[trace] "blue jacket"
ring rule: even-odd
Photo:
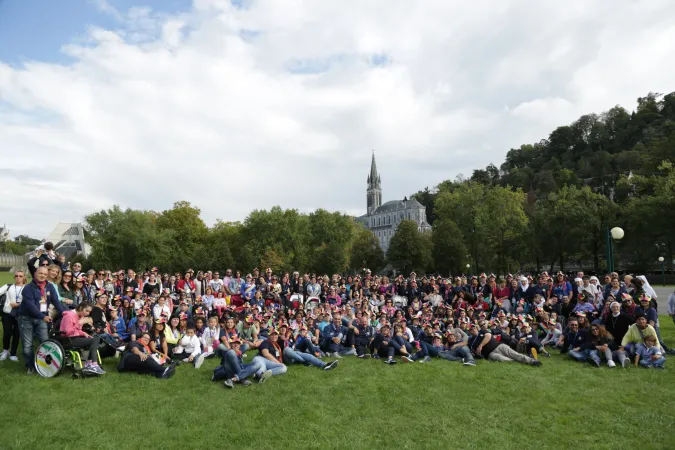
[[[322,333],[324,343],[325,342],[329,341],[336,337],[340,337],[342,342],[345,340],[347,333],[347,327],[342,325],[337,327],[331,322],[323,328]]]
[[[58,312],[60,316],[63,312],[63,308],[59,299],[58,293],[52,284],[46,281],[45,291],[47,299],[47,309],[44,313],[40,311],[41,291],[38,285],[33,281],[25,287],[22,293],[22,302],[19,308],[19,315],[27,316],[36,319],[42,319],[48,315],[48,308],[51,303]]]

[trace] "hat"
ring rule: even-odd
[[[277,334],[277,335],[280,334],[278,330],[273,328],[269,330],[268,335]]]
[[[162,324],[166,323],[166,319],[163,317],[161,317],[155,320],[156,325],[157,324]]]
[[[146,314],[144,310],[142,309],[138,309],[136,312],[136,316],[145,316]]]
[[[178,315],[180,316],[178,316],[180,320],[187,320],[188,316],[186,315],[188,314],[182,313],[180,314]]]
[[[441,333],[437,332],[433,334],[433,337],[436,338],[442,339],[443,337],[443,335]]]
[[[630,294],[624,293],[622,295],[622,301],[626,301],[630,300],[631,301],[633,300]]]
[[[389,323],[385,321],[386,322],[382,323],[380,328],[386,328],[384,327],[391,328],[391,325]]]
[[[308,330],[307,326],[305,325],[301,325],[298,330],[300,331],[307,330]]]
[[[253,316],[249,315],[248,317],[247,315],[244,321],[247,323],[252,323],[254,319]]]
[[[107,297],[108,295],[106,291],[100,291],[95,294],[95,298],[97,299],[103,296],[105,296]]]
[[[651,302],[651,297],[649,295],[645,294],[643,294],[640,298],[641,303],[643,301]]]
[[[235,335],[236,336],[231,337],[229,340],[231,344],[234,343],[241,343],[241,341],[239,337]]]

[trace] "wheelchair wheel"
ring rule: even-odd
[[[58,342],[54,340],[47,340],[38,346],[35,357],[35,368],[38,374],[43,377],[48,378],[54,377],[61,372],[66,361],[66,354],[62,345]]]

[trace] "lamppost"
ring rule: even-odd
[[[661,265],[662,277],[662,282],[664,287],[666,286],[665,277],[664,261],[664,257],[660,256],[658,259]]]
[[[617,241],[621,240],[624,236],[624,230],[619,227],[615,227],[611,229],[607,228],[606,246],[607,250],[607,265],[609,273],[614,272],[614,260],[613,241]]]
[[[471,266],[470,264],[466,264],[467,272],[467,278],[470,274],[469,271]]]

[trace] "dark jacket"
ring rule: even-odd
[[[23,300],[19,308],[19,315],[27,316],[36,319],[42,319],[48,315],[48,308],[51,303],[61,316],[63,308],[58,298],[59,298],[57,291],[51,283],[46,282],[45,288],[45,292],[47,303],[47,307],[44,312],[40,311],[40,303],[42,296],[40,288],[35,281],[33,281],[25,287],[22,293]]]
[[[587,348],[588,344],[591,340],[589,331],[585,329],[579,329],[576,333],[569,330],[565,332],[563,346],[561,353],[565,353],[572,349],[579,347],[583,349]]]

